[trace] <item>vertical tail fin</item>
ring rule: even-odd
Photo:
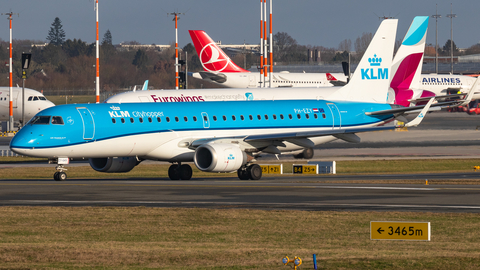
[[[148,90],[148,86],[149,80],[146,80],[143,85],[142,90],[145,90],[143,91]]]
[[[394,46],[398,21],[397,19],[385,19],[380,25],[355,71],[349,83],[330,96],[329,99],[336,100],[346,100],[366,102],[386,103],[387,99],[390,82],[391,70]]]
[[[219,48],[215,42],[207,35],[205,31],[199,30],[189,30],[190,35],[199,58],[205,72],[250,72],[244,69],[243,69],[238,66],[225,54],[223,50]]]
[[[401,45],[394,58],[392,66],[392,78],[390,86],[393,90],[395,94],[395,104],[406,106],[409,106],[410,102],[409,101],[413,95],[413,91],[410,89],[420,89],[421,86],[420,81],[426,38],[429,16],[417,16],[414,19]]]

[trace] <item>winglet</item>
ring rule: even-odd
[[[143,85],[142,89],[143,91],[148,90],[148,86],[149,80],[146,80]]]
[[[432,97],[419,114],[416,118],[406,124],[405,123],[405,127],[415,127],[419,125],[421,123],[429,109],[435,99],[436,98]]]
[[[465,98],[463,102],[458,105],[459,106],[464,106],[471,102],[473,96],[475,92],[475,90],[478,86],[480,83],[480,79],[479,81],[480,75],[475,81],[475,82],[472,86]]]

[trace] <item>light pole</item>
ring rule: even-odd
[[[12,44],[12,17],[15,13],[11,12],[9,13],[2,13],[2,15],[8,15],[9,24],[10,28],[10,35],[9,56],[9,120],[8,131],[13,131],[14,127],[13,110],[13,83],[12,70],[13,66],[12,59],[12,49],[13,51]]]
[[[98,0],[96,0],[95,6],[96,14],[96,103],[99,103],[100,101],[100,87],[99,68],[99,23],[98,16],[99,18],[98,7]]]
[[[453,35],[453,18],[455,18],[457,17],[455,13],[454,15],[452,12],[452,2],[451,4],[451,12],[452,13],[445,15],[451,19],[451,37],[450,41],[451,62],[451,73],[452,75],[454,71],[453,68]]]
[[[435,52],[435,58],[436,68],[436,72],[438,75],[438,18],[441,18],[441,15],[438,14],[438,4],[436,4],[436,14],[431,16],[433,17],[431,18],[435,18],[436,24],[436,35]]]
[[[175,82],[176,84],[175,89],[178,90],[179,88],[179,76],[178,65],[179,67],[178,60],[178,36],[177,23],[179,18],[178,15],[183,14],[183,15],[186,13],[182,13],[175,12],[171,13],[168,13],[168,15],[172,15],[174,16],[175,26],[175,33],[176,37],[175,46],[175,74],[176,78]]]

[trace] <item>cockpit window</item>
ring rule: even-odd
[[[35,116],[30,122],[30,124],[35,125],[48,125],[50,122],[50,116]]]
[[[60,125],[64,125],[64,122],[62,117],[60,116],[53,116],[52,119],[52,124]]]
[[[39,100],[38,99],[38,97],[36,96],[35,95],[33,101]]]
[[[39,96],[39,99],[42,100],[48,100],[43,96]]]
[[[28,99],[28,101],[32,101],[33,97],[34,96],[30,96]]]

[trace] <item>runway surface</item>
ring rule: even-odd
[[[187,181],[170,181],[165,178],[159,179],[118,179],[104,180],[70,179],[65,182],[55,182],[51,180],[0,180],[0,205],[27,205],[82,206],[129,206],[235,208],[282,209],[352,211],[417,211],[440,212],[480,212],[480,185],[437,185],[387,184],[394,179],[396,183],[409,180],[429,180],[480,179],[480,173],[471,172],[462,174],[399,174],[348,176],[331,175],[270,177],[265,175],[261,181],[240,181],[235,178],[222,177]],[[464,113],[438,113],[428,115],[419,128],[412,128],[407,131],[366,133],[358,134],[362,139],[362,144],[353,144],[337,141],[319,146],[315,151],[314,160],[334,160],[424,158],[479,158],[480,148],[479,144],[480,132],[477,128],[480,123],[480,116],[471,116]],[[386,180],[381,184],[359,184],[354,180]],[[0,168],[18,166],[33,166],[30,164],[0,164]],[[0,144],[8,145],[8,139],[0,138]],[[281,160],[288,160],[289,156],[281,156]],[[51,166],[53,175],[54,165],[41,164],[44,166]],[[270,155],[263,159],[276,159]]]
[[[61,206],[126,206],[171,207],[232,208],[311,210],[356,211],[414,211],[437,212],[480,212],[480,186],[462,185],[429,185],[330,183],[315,182],[315,178],[289,179],[279,179],[267,178],[261,181],[240,181],[232,179],[216,179],[185,181],[115,180],[73,180],[61,183],[49,181],[0,181],[0,205]]]

